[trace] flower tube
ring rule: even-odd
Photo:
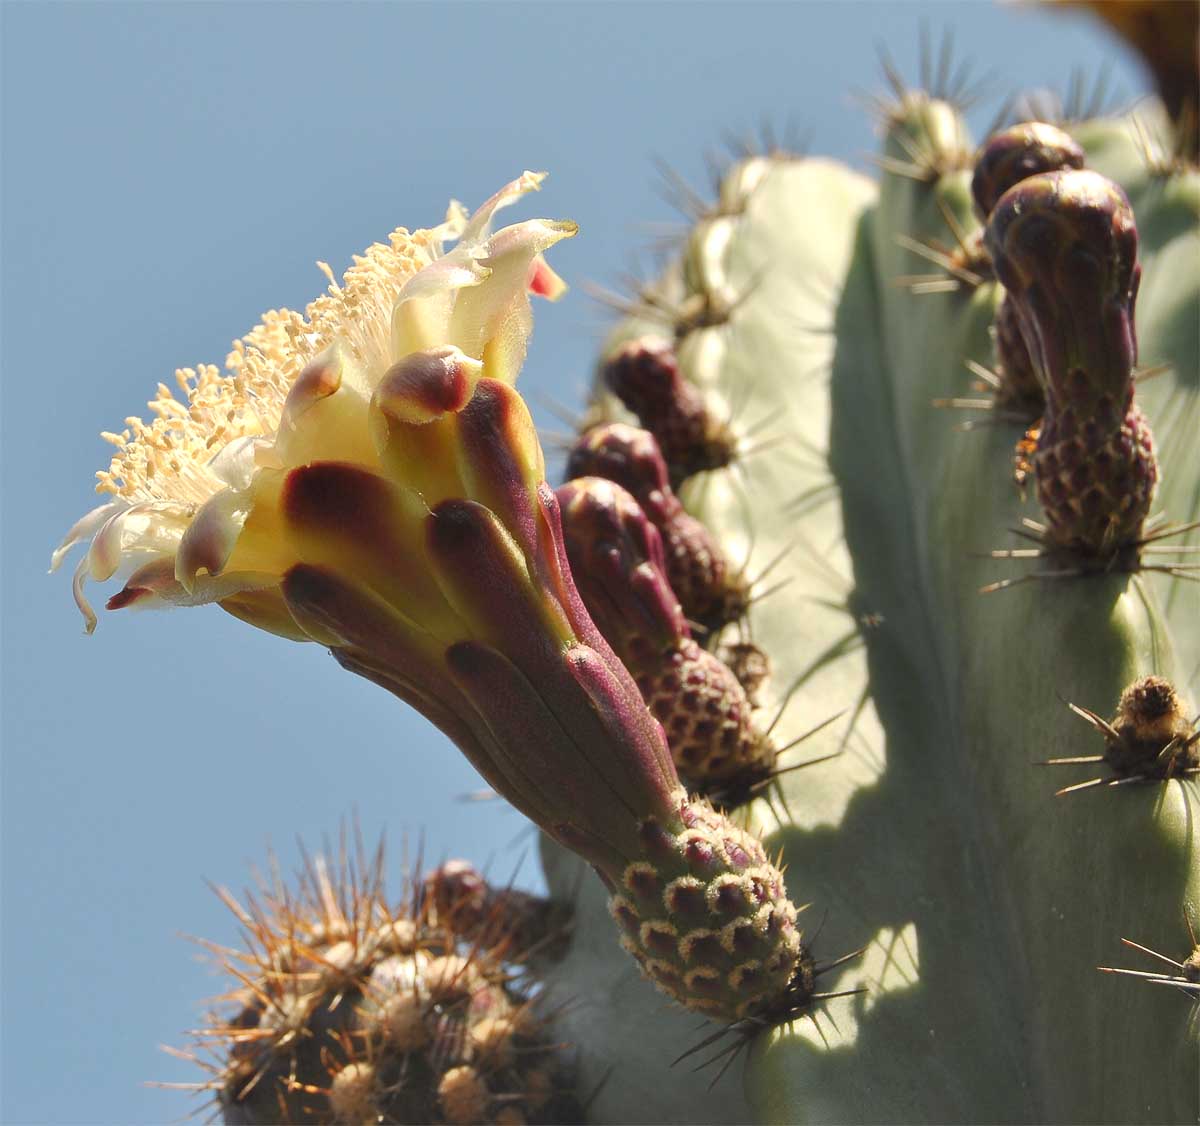
[[[109,606],[212,602],[271,632],[325,644],[342,666],[384,687],[420,711],[457,743],[490,785],[558,841],[590,861],[606,884],[624,944],[656,985],[688,1007],[728,1022],[789,1007],[812,993],[812,962],[803,949],[783,880],[757,840],[681,788],[661,728],[584,608],[567,563],[558,507],[528,410],[513,386],[530,328],[528,292],[554,296],[562,286],[540,255],[575,226],[536,220],[490,233],[491,215],[539,181],[528,174],[496,194],[471,220],[453,208],[444,228],[393,235],[391,247],[374,247],[306,315],[274,314],[235,351],[226,377],[207,372],[195,380],[188,405],[163,406],[154,425],[134,427],[103,483],[117,498],[76,525],[56,557],[76,542],[93,537],[75,583],[81,606],[83,578],[103,579],[133,562],[134,570]],[[453,229],[460,242],[447,254],[440,245]]]

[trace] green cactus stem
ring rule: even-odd
[[[780,739],[838,707],[850,708],[850,723],[820,733],[815,748],[845,749],[838,761],[802,779],[780,778],[776,800],[759,799],[738,813],[783,852],[790,889],[826,910],[821,943],[869,946],[828,988],[864,987],[756,1040],[745,1073],[746,1109],[723,1082],[705,1120],[787,1123],[835,1121],[1194,1122],[1200,1114],[1200,1032],[1169,990],[1148,988],[1118,995],[1095,974],[1122,933],[1169,934],[1200,900],[1197,777],[1184,773],[1057,800],[1038,759],[1096,754],[1096,734],[1060,701],[1079,700],[1112,715],[1126,686],[1154,675],[1186,688],[1200,664],[1200,591],[1179,572],[1115,573],[1016,585],[999,596],[978,593],[993,568],[979,553],[1027,514],[1020,496],[995,484],[1020,432],[1005,420],[964,434],[928,404],[961,377],[963,359],[986,365],[1000,287],[993,281],[925,294],[901,284],[913,242],[929,246],[952,222],[977,239],[965,129],[955,107],[906,89],[889,110],[880,186],[823,159],[773,161],[737,215],[705,215],[687,238],[684,262],[661,283],[677,306],[702,285],[737,298],[736,325],[692,330],[677,345],[680,373],[699,388],[765,418],[785,437],[772,454],[688,483],[680,497],[725,545],[751,541],[767,554],[800,539],[779,567],[787,587],[748,614],[753,639],[771,658],[774,701],[792,692]],[[1200,189],[1192,172],[1161,180],[1126,121],[1096,121],[1072,130],[1098,174],[1122,183],[1136,217],[1144,275],[1136,313],[1145,360],[1171,369],[1139,386],[1138,400],[1156,432],[1161,481],[1157,503],[1167,519],[1185,524],[1200,516],[1196,469]],[[601,1092],[594,1111],[606,1121],[680,1120],[691,1077],[673,1082],[639,1055],[643,1043],[685,1035],[630,986],[594,1003],[570,1033],[622,1072],[625,1090]],[[578,898],[576,939],[553,979],[603,986],[603,952],[585,938],[605,904],[585,892]],[[1094,346],[1128,385],[1133,349],[1095,333]],[[570,895],[574,867],[548,848],[551,889]],[[612,348],[650,327],[636,319],[615,332]],[[1034,253],[1029,270],[1054,269]],[[825,292],[813,277],[841,279]]]

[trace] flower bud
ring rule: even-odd
[[[1050,545],[1087,557],[1108,559],[1136,542],[1149,512],[1158,473],[1150,430],[1134,400],[1133,370],[1137,357],[1134,308],[1140,274],[1134,213],[1120,187],[1089,171],[1061,171],[1028,177],[1003,195],[991,213],[985,237],[999,277],[1013,303],[1033,365],[1046,392],[1046,409],[1033,462]]]
[[[674,484],[702,471],[723,467],[732,461],[736,451],[736,441],[727,424],[715,417],[700,391],[681,375],[672,344],[665,340],[646,337],[625,343],[602,367],[602,376],[606,385],[657,439]]]
[[[667,466],[653,433],[617,422],[597,426],[580,435],[568,454],[566,477],[601,477],[618,483],[632,495],[662,536],[666,576],[688,619],[713,630],[743,616],[748,604],[748,586],[741,574],[733,571],[718,540],[699,520],[687,513],[671,487]]]

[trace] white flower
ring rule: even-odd
[[[220,603],[227,611],[284,636],[305,640],[277,593],[279,578],[293,560],[275,506],[286,469],[315,462],[350,462],[371,470],[381,469],[372,399],[387,371],[411,353],[452,349],[473,382],[484,376],[512,384],[521,366],[532,325],[529,292],[554,299],[566,288],[541,257],[545,249],[576,232],[576,224],[537,219],[492,231],[495,213],[538,187],[545,175],[527,172],[495,194],[471,216],[453,202],[441,226],[410,232],[402,228],[358,256],[339,284],[326,264],[329,290],[300,313],[284,309],[267,313],[260,324],[233,346],[224,371],[210,365],[175,372],[182,398],[160,382],[149,423],[130,417],[123,432],[103,435],[118,448],[109,469],[98,473],[98,489],[112,498],[76,522],[52,557],[51,571],[77,543],[89,544],[74,574],[74,595],[90,634],[97,619],[84,594],[85,581],[127,580],[107,606]]]

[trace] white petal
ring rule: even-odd
[[[86,558],[89,576],[96,581],[107,581],[125,562],[150,554],[173,554],[189,524],[193,510],[190,506],[176,502],[160,501],[142,501],[112,515],[94,536]]]
[[[96,507],[90,511],[73,525],[59,545],[52,554],[49,572],[53,572],[57,570],[66,554],[76,545],[93,537],[98,529],[114,514],[130,507],[129,501],[116,500]]]
[[[467,224],[461,236],[461,245],[468,246],[486,240],[490,234],[492,221],[496,212],[516,202],[523,196],[531,191],[540,190],[540,186],[547,174],[525,171],[519,178],[507,184],[480,206]]]
[[[391,332],[391,358],[396,361],[415,351],[422,351],[445,343],[455,298],[460,289],[480,285],[492,272],[478,262],[482,250],[460,247],[413,275],[402,288],[393,309]]]
[[[269,441],[259,436],[244,436],[227,443],[207,464],[208,470],[219,480],[229,487],[236,489],[248,489],[254,473],[259,467],[261,453],[270,445]]]
[[[242,531],[250,510],[251,494],[226,488],[205,502],[196,513],[178,546],[174,562],[174,576],[190,595],[196,590],[198,573],[203,570],[212,575],[219,575],[224,568]]]
[[[459,201],[451,199],[443,223],[430,231],[435,241],[436,251],[436,256],[441,257],[443,253],[442,244],[447,241],[451,241],[459,239],[466,228],[469,216],[467,211]]]
[[[72,589],[75,602],[85,620],[85,632],[90,635],[94,632],[97,624],[97,616],[84,595],[83,590],[85,582],[88,576],[88,559],[85,555],[79,562],[73,574]]]
[[[512,336],[502,344],[504,352],[522,360],[530,327],[528,288],[532,266],[540,254],[560,240],[574,236],[579,228],[574,223],[536,219],[504,228],[488,240],[483,262],[492,271],[487,284],[461,291],[456,299],[445,343],[454,344],[470,356],[482,358],[486,347],[501,333]]]
[[[293,384],[284,406],[274,445],[274,458],[282,466],[294,466],[317,460],[358,461],[372,450],[369,430],[368,407],[372,392],[371,382],[345,345],[339,342],[334,344],[306,366]],[[257,466],[262,467],[264,463],[261,457]]]

